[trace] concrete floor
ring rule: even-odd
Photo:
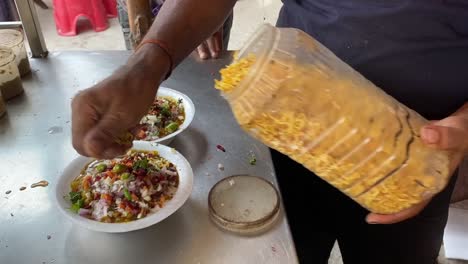
[[[94,32],[88,23],[80,23],[79,28],[80,33],[76,36],[72,37],[62,37],[57,34],[53,17],[52,0],[44,0],[51,7],[47,10],[37,8],[37,11],[48,49],[52,51],[71,50],[125,50],[125,45],[120,26],[116,18],[109,20],[109,28],[101,33]],[[255,31],[257,27],[263,23],[270,23],[274,25],[277,19],[279,10],[282,4],[280,0],[238,0],[234,10],[234,19],[229,46],[230,50],[238,50],[251,34]],[[329,264],[342,264],[341,254],[336,244],[329,259]],[[449,260],[445,259],[443,250],[441,250],[441,255],[438,261],[442,264],[468,264],[468,262],[462,261]]]
[[[124,50],[125,46],[124,39],[117,18],[109,19],[109,28],[101,32],[94,32],[87,21],[81,21],[78,27],[79,35],[71,37],[64,37],[57,34],[53,17],[52,0],[45,0],[44,2],[51,8],[45,10],[38,7],[36,8],[47,46],[50,51],[67,50]],[[231,39],[228,48],[231,50],[238,50],[251,34],[263,23],[268,23],[275,24],[277,19],[279,10],[282,4],[280,0],[239,0],[234,10],[234,21],[231,33]]]
[[[107,30],[100,32],[94,32],[88,22],[84,20],[78,24],[78,30],[80,33],[76,36],[68,37],[64,37],[57,34],[56,28],[53,16],[52,0],[43,0],[50,7],[46,10],[36,7],[41,27],[43,32],[47,47],[50,51],[69,50],[125,50],[125,45],[123,35],[117,18],[109,19],[109,27]]]

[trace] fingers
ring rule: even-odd
[[[218,58],[219,56],[220,49],[217,46],[215,39],[212,37],[211,37],[205,41],[207,44],[208,48],[210,52],[210,56],[213,58]]]
[[[211,37],[207,40],[207,43],[211,53],[212,58],[218,58],[223,46],[222,39],[222,31],[218,31]]]
[[[468,148],[468,128],[465,127],[468,125],[463,123],[467,120],[453,116],[454,117],[449,117],[439,121],[432,122],[425,126],[421,130],[421,137],[424,142],[430,146],[444,150],[449,150],[466,151]]]
[[[218,58],[222,49],[223,45],[223,33],[222,29],[221,29],[206,40],[197,47],[197,52],[200,58],[204,60],[210,58]]]
[[[388,215],[372,213],[368,214],[366,218],[366,222],[370,224],[392,224],[400,222],[411,218],[419,214],[426,206],[429,202],[431,200],[428,200],[423,202],[412,207],[397,213]]]
[[[210,56],[209,50],[207,44],[204,42],[203,41],[196,49],[198,54],[200,58],[204,60],[209,58]]]
[[[83,142],[86,135],[88,131],[92,129],[98,121],[97,111],[91,105],[90,98],[87,94],[79,93],[73,98],[71,106],[72,108],[72,144],[78,153],[85,156],[90,156],[90,154],[86,152]]]
[[[87,134],[84,139],[84,149],[86,153],[93,157],[106,159],[113,158],[126,152],[132,145],[132,138],[125,141],[118,140],[130,132],[124,128],[132,126],[129,124],[123,124],[127,119],[113,113],[108,113],[102,117],[102,118]]]

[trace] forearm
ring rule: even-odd
[[[166,0],[148,33],[144,39],[156,39],[165,42],[170,49],[174,65],[174,67],[184,59],[188,55],[205,39],[219,29],[232,10],[236,0]],[[140,54],[148,62],[151,58],[156,63],[164,54],[158,51],[156,55],[147,48],[138,51],[141,53],[150,53],[146,55]]]
[[[454,114],[455,115],[463,115],[464,117],[468,119],[468,102],[465,102],[465,104],[457,110]]]

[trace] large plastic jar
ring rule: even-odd
[[[18,68],[15,61],[15,56],[14,52],[10,49],[5,47],[0,47],[0,91],[4,100],[8,100],[14,97],[23,93],[23,88]]]
[[[24,37],[23,32],[19,30],[9,29],[0,29],[0,46],[11,48],[15,54],[16,58],[16,63],[18,67],[21,76],[25,76],[27,74],[31,71],[29,62],[27,54],[24,43]]]
[[[422,116],[395,100],[346,64],[325,47],[305,33],[296,29],[279,29],[265,24],[247,43],[235,57],[235,61],[221,72],[222,81],[216,81],[216,87],[222,90],[238,122],[244,130],[270,147],[282,152],[312,171],[372,212],[387,214],[398,212],[429,198],[443,189],[449,180],[449,154],[426,146],[420,138],[420,128],[428,122]],[[290,177],[301,177],[301,175],[290,175]]]

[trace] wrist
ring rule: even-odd
[[[152,79],[158,82],[162,82],[167,74],[171,71],[171,64],[170,59],[165,52],[161,48],[156,45],[143,45],[130,57],[127,63],[127,66],[133,69],[135,69],[141,74],[143,74],[145,79]]]

